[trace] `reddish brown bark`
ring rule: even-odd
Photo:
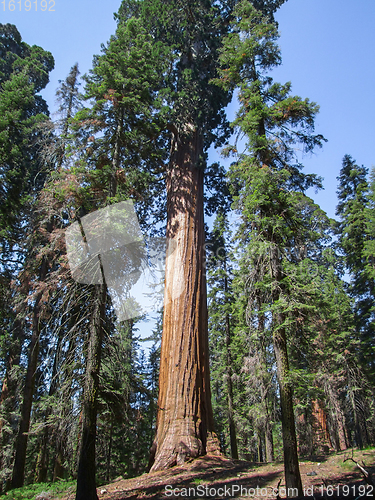
[[[327,415],[322,405],[319,401],[315,400],[312,403],[312,412],[314,421],[315,433],[316,438],[318,443],[321,447],[325,447],[332,448],[332,445],[329,433],[327,422]]]
[[[189,137],[180,143],[175,136],[171,160],[167,175],[167,248],[163,329],[161,352],[157,425],[156,436],[152,448],[153,470],[164,469],[207,453],[219,453],[219,443],[214,431],[210,389],[208,343],[206,284],[204,270],[203,168],[199,167],[199,156],[202,151],[202,139],[196,130],[191,129]]]

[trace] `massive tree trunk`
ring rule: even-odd
[[[324,449],[328,449],[333,447],[328,429],[327,416],[326,411],[322,402],[317,400],[312,400],[312,407],[313,429],[316,444],[320,449],[320,451],[324,451]]]
[[[102,285],[95,285],[94,296],[94,308],[90,323],[89,337],[88,342],[85,381],[82,409],[82,433],[77,478],[77,483],[76,500],[98,500],[96,489],[96,460],[95,453],[97,410],[97,401],[99,386],[99,376],[100,370],[102,345],[104,330],[106,297],[107,291],[105,283]]]
[[[191,126],[188,137],[180,141],[177,136],[173,138],[172,155],[167,175],[167,248],[162,345],[161,351],[157,426],[156,435],[152,448],[151,463],[154,459],[152,470],[164,469],[205,454],[220,452],[219,443],[213,428],[213,414],[211,401],[209,370],[206,282],[204,272],[203,166],[199,165],[199,157],[203,149],[199,132]]]

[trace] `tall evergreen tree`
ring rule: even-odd
[[[371,267],[368,250],[371,245],[372,236],[368,231],[370,209],[369,204],[369,187],[367,179],[368,170],[364,167],[359,167],[349,155],[345,155],[338,179],[339,183],[337,192],[339,201],[336,212],[340,219],[338,227],[339,238],[339,244],[342,249],[348,271],[350,275],[350,282],[349,293],[355,300],[354,310],[356,326],[363,342],[363,356],[369,366],[373,371],[374,327],[373,304],[375,290],[372,275],[368,271]]]
[[[27,254],[26,236],[32,224],[30,213],[30,204],[43,185],[44,176],[37,141],[40,135],[38,125],[47,120],[48,111],[46,103],[38,93],[48,84],[49,72],[55,67],[52,55],[40,47],[30,46],[21,40],[21,36],[15,26],[10,24],[0,24],[0,53],[1,57],[0,70],[0,168],[1,181],[0,196],[0,245],[1,271],[8,270],[4,275],[13,278],[17,276]],[[33,386],[31,370],[26,376],[19,433],[17,442],[16,463],[17,474],[16,485],[23,485],[27,437],[31,407],[29,403],[30,397],[26,396],[27,388]],[[9,344],[9,353],[7,370],[3,386],[6,387],[14,366],[20,362],[22,340],[24,336],[22,320],[19,318],[13,322],[13,340]],[[4,400],[6,395],[1,395]]]
[[[208,360],[206,287],[202,269],[204,258],[203,181],[207,150],[212,143],[219,144],[225,135],[226,127],[223,108],[230,101],[231,93],[214,87],[209,81],[217,75],[218,49],[221,43],[220,37],[228,31],[228,18],[231,14],[232,2],[211,3],[198,0],[185,7],[174,1],[147,0],[143,2],[123,1],[118,20],[128,20],[130,16],[137,17],[156,42],[163,43],[174,57],[169,71],[165,71],[164,88],[160,95],[167,107],[164,119],[165,130],[171,133],[165,137],[171,154],[166,159],[167,213],[167,253],[163,334],[161,353],[159,408],[157,423],[157,431],[152,451],[154,463],[153,470],[164,468],[205,453],[218,451],[218,443],[214,433],[210,394]],[[262,8],[273,12],[281,2],[262,2]]]
[[[293,404],[293,388],[291,384],[287,344],[288,331],[286,310],[288,287],[283,261],[284,247],[293,245],[294,236],[302,225],[297,212],[301,195],[298,191],[303,191],[312,185],[319,185],[319,181],[312,175],[303,175],[300,171],[301,166],[296,159],[294,145],[301,144],[306,152],[321,144],[324,139],[321,135],[314,135],[314,117],[318,110],[316,104],[290,94],[291,84],[281,85],[273,82],[264,72],[280,63],[279,49],[276,44],[277,32],[273,24],[267,24],[249,2],[243,1],[236,6],[231,34],[225,40],[221,58],[221,78],[216,82],[227,89],[239,87],[240,110],[234,123],[246,136],[248,154],[242,156],[232,168],[231,173],[235,186],[239,187],[236,205],[241,210],[243,219],[242,236],[244,242],[251,238],[253,249],[252,264],[266,279],[267,287],[265,291],[271,299],[273,346],[276,358],[281,407],[286,486],[302,495],[302,484],[299,470]]]
[[[46,102],[38,93],[48,84],[49,72],[54,68],[54,60],[50,53],[37,46],[30,46],[21,40],[21,36],[16,27],[10,24],[0,24],[0,83],[1,87],[0,96],[0,164],[2,181],[0,191],[1,200],[0,209],[0,220],[1,252],[3,261],[12,255],[12,251],[18,247],[17,240],[23,237],[21,220],[25,215],[27,196],[32,194],[43,185],[43,175],[37,175],[41,167],[37,143],[38,131],[37,124],[47,119],[48,111]]]
[[[152,165],[161,159],[152,151],[153,143],[153,136],[158,133],[157,117],[152,116],[159,105],[155,102],[155,88],[160,87],[160,76],[169,60],[162,57],[165,53],[161,46],[152,44],[152,37],[147,34],[137,19],[129,19],[118,26],[117,30],[102,54],[94,59],[94,66],[90,75],[86,77],[85,99],[92,102],[92,106],[83,109],[75,115],[76,129],[82,141],[88,145],[85,156],[88,167],[84,174],[90,181],[89,193],[96,189],[99,194],[94,201],[88,197],[80,208],[81,215],[115,202],[132,197],[137,198],[146,195],[149,172],[143,172],[144,159],[149,157]],[[76,500],[96,499],[95,450],[101,356],[106,316],[107,286],[102,268],[103,284],[93,286],[98,290],[94,299],[94,310],[91,319],[86,360],[85,389],[83,395],[82,435],[78,471]]]
[[[238,451],[234,413],[233,368],[232,342],[233,332],[233,318],[232,309],[234,300],[232,287],[233,273],[229,250],[229,241],[230,236],[227,217],[220,211],[215,220],[209,243],[210,255],[207,266],[209,292],[208,296],[209,300],[209,332],[212,379],[213,387],[214,414],[217,418],[217,412],[224,413],[222,418],[223,422],[221,426],[226,423],[226,432],[222,428],[223,436],[229,435],[229,441],[232,458],[238,459]],[[224,449],[227,448],[227,442],[224,442]]]

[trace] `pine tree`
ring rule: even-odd
[[[354,312],[357,330],[363,342],[362,355],[369,369],[373,371],[373,355],[374,345],[372,340],[374,335],[373,300],[375,292],[372,271],[371,249],[373,235],[371,228],[372,209],[367,178],[368,170],[364,167],[359,167],[349,155],[345,154],[339,176],[338,195],[339,202],[335,213],[341,218],[338,226],[339,244],[342,249],[348,271],[350,275],[350,284],[349,293],[355,300]]]
[[[0,163],[2,182],[0,190],[1,202],[0,207],[0,231],[3,265],[8,257],[11,260],[12,251],[18,247],[16,240],[22,240],[24,236],[21,222],[27,208],[27,197],[43,186],[43,175],[37,176],[41,166],[37,143],[38,132],[37,125],[47,119],[48,111],[46,103],[38,93],[47,85],[49,72],[54,68],[54,60],[50,53],[37,46],[31,47],[21,40],[21,36],[15,26],[10,24],[0,24],[0,83],[1,87],[0,98]]]
[[[54,65],[53,57],[50,53],[37,46],[31,47],[22,40],[18,31],[14,25],[0,25],[0,51],[1,55],[0,72],[1,89],[0,94],[0,165],[2,182],[0,194],[1,198],[0,218],[1,260],[2,270],[8,269],[6,274],[13,277],[17,276],[28,252],[26,237],[32,223],[30,212],[30,203],[42,186],[44,176],[37,141],[39,134],[38,125],[47,120],[48,111],[46,103],[37,93],[45,87],[48,82],[48,75]],[[16,463],[17,479],[14,480],[17,486],[23,485],[27,437],[31,407],[33,382],[32,377],[32,363],[26,376],[20,426],[17,442]],[[24,337],[22,319],[18,318],[14,323],[13,336],[15,341],[10,342],[9,360],[3,386],[9,386],[8,382],[15,365],[20,361],[22,341]],[[35,319],[38,315],[36,303],[34,313]],[[37,353],[32,343],[30,352]],[[1,399],[7,399],[5,393]]]
[[[368,200],[368,204],[365,210],[366,221],[366,229],[367,239],[364,243],[363,254],[363,258],[365,259],[366,263],[365,269],[369,283],[373,282],[375,275],[374,269],[375,249],[374,241],[375,239],[375,227],[374,223],[375,203],[375,172],[372,168],[370,175],[370,180]],[[375,367],[372,361],[374,359],[375,347],[374,342],[371,340],[374,336],[370,334],[373,332],[373,314],[374,312],[373,305],[369,311],[371,315],[371,323],[369,326],[369,335],[365,342],[365,354],[369,367],[370,373],[373,374]],[[371,295],[373,289],[371,285],[370,290]]]
[[[375,232],[374,227],[375,193],[375,169],[372,167],[370,174],[370,179],[368,197],[368,201],[367,205],[365,209],[366,221],[367,219],[366,228],[367,239],[364,243],[363,255],[366,259],[366,269],[367,275],[369,279],[373,279],[375,277],[374,264],[375,249],[374,246]]]
[[[338,195],[339,203],[335,212],[341,219],[339,227],[339,241],[345,255],[346,264],[351,277],[351,293],[356,299],[356,315],[358,327],[363,330],[369,322],[370,310],[372,301],[371,299],[373,286],[371,280],[368,279],[366,271],[366,263],[363,255],[365,243],[367,239],[366,222],[366,215],[365,210],[368,203],[368,188],[367,177],[368,171],[363,166],[359,167],[349,155],[346,155],[343,160],[343,164],[338,179],[339,183],[338,190]]]
[[[303,191],[312,185],[320,185],[314,176],[303,175],[300,171],[301,165],[295,160],[294,145],[301,144],[307,152],[322,144],[322,135],[314,135],[314,117],[319,108],[315,104],[290,94],[291,84],[282,85],[272,82],[271,78],[265,75],[265,71],[280,63],[279,50],[275,42],[277,35],[274,25],[265,23],[261,15],[246,1],[237,4],[231,33],[225,40],[221,58],[221,78],[216,82],[225,88],[239,87],[240,110],[234,123],[247,137],[247,152],[232,168],[231,173],[234,185],[240,187],[235,206],[242,212],[243,224],[240,238],[243,242],[251,240],[253,248],[252,265],[262,277],[264,292],[268,294],[271,301],[273,344],[277,364],[278,380],[280,391],[286,486],[302,495],[302,484],[299,470],[291,383],[287,344],[288,331],[287,310],[288,279],[284,266],[284,248],[293,245],[294,234],[298,232],[301,225],[297,210],[301,196],[297,191]],[[260,284],[260,276],[256,279]]]
[[[89,196],[94,190],[101,195],[93,202],[89,199],[81,208],[81,212],[87,213],[111,203],[125,199],[131,195],[137,199],[147,188],[148,183],[147,174],[142,172],[142,165],[150,152],[151,163],[160,159],[152,153],[152,137],[158,129],[158,125],[152,114],[157,107],[155,100],[155,88],[160,80],[161,49],[151,44],[151,38],[136,19],[130,19],[120,25],[101,56],[94,58],[94,66],[90,75],[86,77],[85,99],[92,102],[92,106],[81,110],[75,117],[76,129],[81,136],[81,140],[89,146],[86,152],[87,170],[84,174],[90,181]],[[96,498],[95,457],[96,426],[98,409],[99,381],[103,336],[106,320],[107,286],[102,268],[103,285],[94,285],[97,290],[94,300],[95,308],[91,319],[86,360],[85,388],[82,402],[83,406],[82,433],[77,480],[77,499]]]
[[[230,261],[228,240],[230,236],[227,217],[220,211],[215,220],[213,228],[209,241],[210,256],[207,267],[208,275],[209,297],[209,332],[211,365],[214,407],[214,416],[216,417],[218,412],[224,413],[222,420],[221,427],[225,424],[227,428],[225,433],[222,429],[224,436],[229,434],[229,441],[232,458],[238,459],[238,451],[234,411],[233,378],[233,367],[232,344],[233,328],[232,309],[234,300],[232,287],[233,273]],[[227,448],[225,439],[223,449]]]
[[[365,380],[354,382],[359,377],[367,378],[365,373],[371,376],[374,368],[373,357],[374,346],[373,337],[374,320],[373,313],[374,284],[372,273],[372,255],[371,251],[373,235],[371,222],[372,218],[372,193],[367,179],[368,171],[365,167],[359,167],[349,155],[344,155],[339,177],[338,193],[339,203],[335,212],[341,217],[338,225],[339,247],[343,253],[346,266],[350,276],[349,293],[354,300],[354,317],[360,349],[356,361],[352,360],[347,366],[347,373],[355,431],[355,440],[358,446],[362,447],[372,440],[370,428],[369,412],[368,399],[360,388],[367,386]],[[354,368],[354,364],[359,364],[358,368]]]

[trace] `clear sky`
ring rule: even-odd
[[[281,82],[291,81],[294,93],[318,103],[321,109],[316,124],[316,131],[323,134],[329,142],[313,156],[304,158],[305,172],[314,172],[324,177],[325,190],[313,197],[330,216],[334,216],[336,202],[336,180],[344,154],[351,154],[359,163],[371,168],[375,163],[374,141],[375,137],[375,93],[373,89],[375,80],[375,0],[288,0],[276,14],[281,35],[280,42],[284,64],[273,72],[273,78]],[[25,43],[38,45],[53,53],[55,60],[55,69],[51,75],[51,82],[43,93],[52,111],[55,105],[54,95],[59,79],[64,79],[75,62],[79,63],[81,74],[90,70],[93,55],[100,53],[101,44],[106,42],[115,30],[113,15],[120,5],[120,0],[93,1],[85,0],[46,0],[47,11],[41,11],[41,0],[37,0],[37,12],[34,0],[28,13],[25,9],[25,0],[21,0],[21,12],[19,0],[14,1],[15,11],[10,11],[11,0],[0,1],[0,23],[15,23]]]
[[[306,172],[313,172],[323,176],[325,190],[313,197],[329,215],[333,218],[337,202],[336,193],[336,178],[339,173],[343,156],[349,154],[361,164],[370,169],[375,163],[375,94],[373,90],[375,81],[375,0],[289,0],[280,9],[277,16],[281,36],[280,41],[283,65],[274,72],[277,81],[291,81],[294,93],[303,97],[307,97],[320,105],[320,112],[316,121],[316,131],[323,134],[329,141],[311,158],[305,158]]]

